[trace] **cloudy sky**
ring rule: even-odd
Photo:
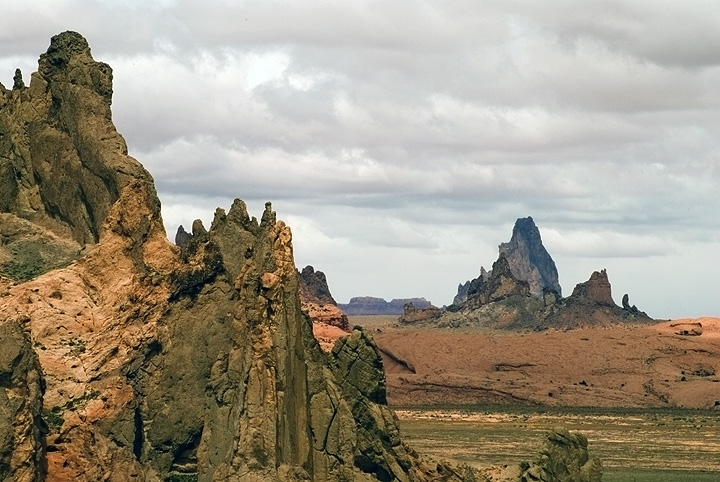
[[[720,9],[715,1],[609,0],[482,1],[328,1],[52,0],[4,3],[0,20],[0,82],[11,87],[15,67],[22,68],[27,82],[52,34],[74,29],[88,38],[94,57],[114,67],[114,121],[128,143],[130,152],[150,170],[156,180],[168,234],[200,217],[208,227],[216,206],[228,208],[235,197],[243,198],[258,217],[266,200],[293,229],[296,264],[323,270],[339,303],[361,294],[389,298],[424,296],[438,305],[450,304],[458,283],[474,277],[497,258],[497,244],[508,241],[516,217],[533,216],[559,271],[565,295],[597,269],[607,268],[616,302],[627,292],[632,303],[657,318],[720,314]]]

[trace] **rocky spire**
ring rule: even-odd
[[[527,281],[530,286],[530,292],[537,297],[542,297],[545,290],[552,290],[561,296],[561,288],[559,284],[557,268],[552,258],[543,245],[539,230],[531,217],[517,219],[513,229],[512,237],[508,243],[499,244],[499,252],[507,258],[510,268],[517,279]]]
[[[112,70],[109,65],[93,60],[87,41],[78,33],[68,31],[52,37],[49,48],[40,58],[38,72],[32,74],[29,87],[25,88],[20,72],[16,71],[13,91],[0,92],[0,212],[10,212],[49,228],[57,235],[71,239],[82,245],[97,243],[102,224],[124,187],[137,179],[154,190],[151,176],[137,161],[128,156],[125,141],[117,132],[111,120]],[[159,200],[155,207],[159,214]]]
[[[577,284],[572,293],[571,298],[576,299],[580,299],[588,302],[606,306],[615,307],[616,305],[612,297],[611,286],[605,268],[600,271],[596,271],[592,273],[588,281]],[[623,300],[627,303],[627,299]]]

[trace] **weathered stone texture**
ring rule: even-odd
[[[127,152],[110,119],[111,69],[93,60],[86,42],[78,33],[66,32],[53,38],[29,87],[0,88],[0,164],[4,228],[36,234],[37,243],[63,247],[73,255],[59,266],[42,265],[25,279],[0,276],[0,479],[59,481],[269,481],[472,480],[472,471],[424,462],[401,442],[395,417],[385,403],[383,366],[369,337],[356,331],[331,355],[322,353],[300,306],[298,274],[294,265],[291,232],[267,203],[259,222],[248,215],[244,202],[236,199],[228,212],[218,208],[209,231],[199,221],[193,222],[192,236],[181,249],[167,241],[152,178]],[[19,259],[16,255],[2,251],[0,263]]]
[[[544,291],[552,290],[561,295],[561,288],[559,283],[558,274],[554,261],[543,245],[539,230],[531,217],[517,219],[513,229],[511,240],[507,243],[500,244],[499,249],[500,254],[505,256],[515,277],[520,280],[528,282],[531,292],[534,296],[542,297]]]
[[[567,429],[559,428],[548,432],[540,454],[537,459],[530,463],[522,463],[521,468],[520,482],[600,482],[603,474],[602,464],[598,458],[590,455],[587,448],[588,443],[586,437],[579,433],[570,433]]]
[[[39,479],[43,473],[45,427],[41,417],[44,386],[41,369],[36,355],[32,348],[26,319],[21,318],[0,323],[0,480],[11,480],[17,482],[31,482]]]

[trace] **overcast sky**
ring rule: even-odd
[[[235,196],[244,199],[258,218],[267,199],[293,230],[296,264],[324,271],[338,303],[362,295],[396,298],[424,296],[437,305],[450,304],[459,283],[478,275],[481,264],[489,269],[518,217],[532,216],[557,267],[565,296],[595,270],[607,268],[616,303],[628,292],[631,303],[659,318],[720,314],[720,10],[716,1],[512,1],[296,1],[51,0],[3,3],[0,19],[0,82],[10,88],[15,67],[21,67],[27,83],[52,35],[75,29],[88,39],[95,59],[109,63],[114,69],[113,119],[132,153],[154,176],[163,206],[163,218],[171,240],[179,224],[188,228],[196,217],[209,224],[216,206],[228,209]]]

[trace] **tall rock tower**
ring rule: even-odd
[[[543,245],[539,231],[532,218],[517,218],[510,241],[499,245],[499,252],[507,259],[512,273],[517,279],[527,281],[530,286],[530,293],[541,298],[544,290],[552,290],[561,295],[561,289],[558,279],[558,274],[556,266],[552,258]]]

